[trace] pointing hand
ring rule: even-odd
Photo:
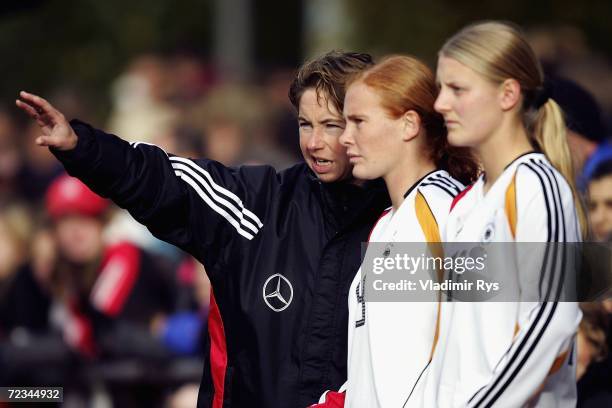
[[[48,102],[39,96],[22,91],[20,94],[20,99],[16,99],[16,105],[27,113],[30,117],[36,121],[43,134],[36,139],[36,143],[40,146],[46,146],[55,148],[59,150],[71,150],[76,146],[78,138],[66,119],[63,114],[56,109]]]

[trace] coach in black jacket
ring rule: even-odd
[[[290,98],[299,113],[300,143],[305,162],[278,173],[270,166],[246,166],[231,168],[207,159],[193,160],[170,155],[154,145],[130,143],[78,121],[69,122],[43,98],[23,92],[17,105],[38,121],[43,134],[37,141],[38,145],[49,146],[71,175],[78,177],[99,194],[112,199],[150,229],[154,235],[189,252],[205,265],[213,287],[209,320],[210,347],[200,388],[198,407],[304,407],[315,402],[326,388],[340,386],[346,378],[347,291],[361,260],[360,243],[365,241],[373,224],[389,201],[383,184],[376,182],[360,186],[351,176],[351,166],[338,139],[344,128],[342,114],[345,83],[349,76],[372,64],[369,55],[333,52],[306,64],[299,71],[290,89]]]

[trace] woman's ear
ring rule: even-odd
[[[502,110],[506,111],[511,110],[520,102],[521,98],[521,88],[519,82],[515,79],[507,79],[501,84],[500,91],[500,106]]]
[[[409,110],[402,115],[403,137],[403,141],[408,141],[412,139],[418,135],[420,131],[421,127],[421,120],[419,114],[413,110]]]

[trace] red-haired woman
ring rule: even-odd
[[[437,345],[441,300],[439,292],[422,290],[421,282],[435,282],[439,277],[435,269],[406,270],[404,264],[393,263],[405,255],[417,258],[422,254],[439,255],[441,236],[452,201],[462,191],[464,182],[470,182],[476,175],[477,167],[466,149],[452,148],[448,145],[442,118],[433,108],[437,90],[433,74],[428,67],[415,58],[407,56],[390,56],[353,78],[346,92],[344,111],[347,127],[340,140],[347,149],[354,176],[360,179],[382,178],[386,184],[392,203],[372,230],[364,263],[356,274],[349,291],[348,378],[344,388],[347,394],[328,393],[321,399],[326,403],[345,398],[344,405],[352,407],[401,407],[407,403],[427,369]],[[392,268],[382,271],[379,266],[392,264]],[[399,285],[390,275],[401,278]]]

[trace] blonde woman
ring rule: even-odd
[[[572,181],[571,160],[565,136],[565,126],[560,108],[549,96],[540,66],[532,50],[516,27],[502,22],[483,22],[466,27],[447,41],[439,53],[437,75],[440,91],[434,108],[444,116],[450,143],[455,146],[472,147],[484,170],[478,180],[454,200],[447,225],[446,240],[453,242],[473,242],[484,246],[498,242],[577,242],[581,240],[580,211]],[[430,394],[428,404],[449,407],[515,407],[530,405],[550,407],[576,406],[574,339],[581,316],[577,303],[560,301],[563,284],[562,270],[550,270],[546,276],[546,284],[540,299],[503,302],[452,302],[446,315],[445,332],[438,347],[445,351],[436,354],[433,366],[435,395]],[[504,256],[509,264],[522,266],[525,259],[509,251]],[[545,265],[550,262],[547,251],[538,261]],[[519,287],[521,294],[534,288]],[[515,274],[525,273],[518,266]]]

